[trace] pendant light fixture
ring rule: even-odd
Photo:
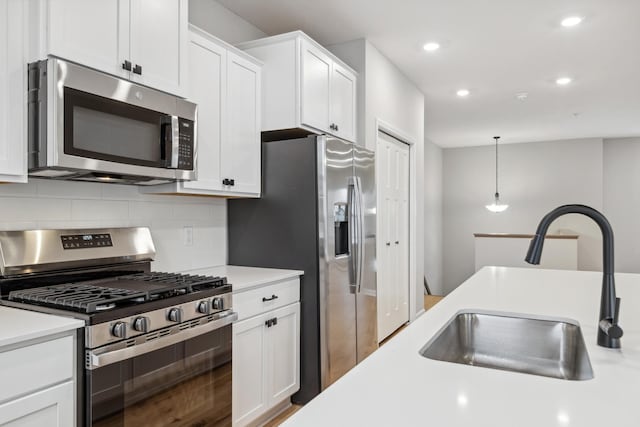
[[[498,189],[498,141],[500,138],[500,136],[495,136],[495,189],[494,199],[493,203],[485,206],[488,211],[495,213],[499,213],[505,211],[509,206],[508,204],[504,204],[500,202],[500,197]]]

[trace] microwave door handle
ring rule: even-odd
[[[179,129],[179,118],[176,116],[171,116],[171,129],[170,152],[170,157],[169,168],[174,169],[178,169],[179,153],[180,144]]]

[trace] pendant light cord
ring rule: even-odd
[[[495,174],[495,199],[499,198],[498,185],[498,140],[500,139],[499,135],[494,137],[495,141],[495,163],[496,167]]]

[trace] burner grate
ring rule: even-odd
[[[60,285],[48,286],[23,290],[14,291],[9,294],[9,299],[14,301],[47,305],[64,308],[68,308],[87,313],[91,313],[114,307],[119,302],[133,300],[138,298],[147,299],[146,292],[124,289],[112,288],[86,284],[62,284]]]
[[[119,306],[137,304],[159,299],[169,298],[206,289],[211,289],[223,286],[227,284],[226,278],[198,275],[153,272],[128,274],[108,279],[81,283],[69,283],[12,291],[9,295],[9,300],[19,302],[35,304],[67,309],[87,313],[94,313],[113,309]]]

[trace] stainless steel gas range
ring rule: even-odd
[[[231,324],[237,317],[232,308],[231,287],[226,278],[169,273],[150,272],[150,261],[155,257],[155,248],[148,227],[103,229],[0,231],[0,295],[4,305],[82,319],[86,325],[78,338],[82,352],[79,356],[78,425],[101,427],[160,426],[219,426],[231,424],[231,363],[232,341]]]

